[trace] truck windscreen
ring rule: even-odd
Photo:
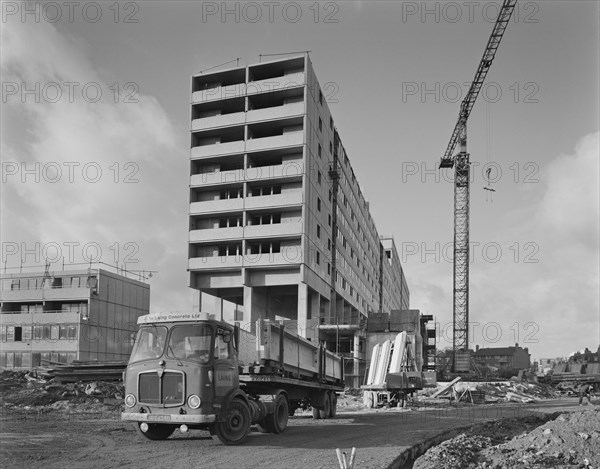
[[[130,360],[130,363],[143,360],[159,358],[163,354],[165,346],[167,333],[167,328],[163,326],[148,325],[150,326],[142,326],[138,331]]]
[[[172,329],[167,350],[167,356],[176,359],[193,361],[201,363],[207,363],[210,359],[211,353],[212,331],[212,327],[204,323],[199,325],[188,325],[174,326]]]

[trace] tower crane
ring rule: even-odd
[[[469,196],[470,170],[469,153],[467,153],[467,121],[490,68],[516,4],[518,0],[504,0],[499,12],[497,19],[474,78],[466,95],[461,104],[457,122],[445,152],[439,164],[439,169],[446,168],[454,168],[454,240],[453,283],[453,371],[469,371],[470,361],[458,363],[457,358],[458,352],[467,352],[469,348]],[[452,156],[456,146],[460,141],[460,152]]]

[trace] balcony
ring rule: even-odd
[[[196,186],[211,185],[225,183],[240,182],[244,181],[244,169],[236,169],[238,170],[221,171],[217,171],[209,173],[195,174],[191,176],[191,186]]]
[[[305,111],[304,102],[298,102],[296,103],[287,104],[280,106],[276,106],[248,111],[246,119],[247,124],[262,121],[293,117],[304,114]]]
[[[189,241],[192,242],[211,241],[215,240],[215,241],[231,239],[242,239],[244,232],[242,227],[231,227],[227,228],[219,228],[209,229],[191,230],[189,233]]]
[[[231,268],[242,268],[242,255],[238,256],[222,256],[202,257],[190,258],[188,261],[188,268],[191,270],[214,269]]]
[[[285,251],[277,253],[246,254],[243,259],[243,266],[248,268],[257,267],[268,267],[279,266],[296,265],[299,263],[294,256],[286,255]]]
[[[204,157],[215,156],[238,153],[244,153],[244,140],[239,140],[231,142],[218,143],[193,147],[191,149],[191,158],[200,158]]]
[[[281,223],[247,226],[244,231],[245,238],[266,238],[278,236],[289,236],[300,235],[302,234],[303,226],[301,222],[296,222],[292,223]]]
[[[245,120],[245,112],[235,112],[237,113],[224,114],[208,117],[200,118],[192,120],[191,131],[199,131],[213,128],[244,124]]]
[[[234,199],[229,199],[194,202],[190,203],[190,214],[200,214],[216,212],[233,211],[239,211],[243,209],[244,203],[244,198],[236,198]]]
[[[90,288],[87,286],[82,286],[80,287],[54,288],[33,289],[3,290],[0,296],[3,301],[21,302],[26,301],[60,300],[79,299],[90,299]]]
[[[255,209],[262,208],[267,209],[273,207],[295,205],[301,205],[303,201],[303,193],[300,191],[294,191],[290,192],[284,192],[280,194],[272,195],[249,197],[245,198],[245,209]]]
[[[298,132],[291,132],[286,134],[260,138],[250,139],[246,141],[246,151],[256,151],[273,149],[282,147],[299,146],[304,144],[304,133],[300,131]]]
[[[192,93],[192,103],[202,103],[221,100],[223,99],[239,97],[245,96],[246,92],[246,83],[238,83],[236,84],[223,86],[219,86],[198,91]]]
[[[291,74],[249,82],[246,86],[246,94],[251,95],[267,92],[271,92],[305,85],[305,72],[299,72]]]

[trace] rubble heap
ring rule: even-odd
[[[417,469],[480,469],[484,468],[499,469],[515,467],[525,467],[533,469],[550,468],[580,468],[591,469],[600,467],[600,454],[597,449],[600,445],[600,410],[594,407],[588,410],[560,415],[532,416],[521,419],[505,419],[476,426],[466,432],[431,449],[416,461],[413,467]]]
[[[28,410],[33,408],[40,411],[72,408],[79,406],[91,408],[99,405],[120,406],[125,392],[122,383],[100,381],[61,383],[53,379],[46,379],[38,377],[34,372],[23,371],[19,372],[6,371],[0,374],[0,397],[3,410],[18,409]]]

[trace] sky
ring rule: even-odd
[[[2,268],[9,272],[50,260],[54,268],[91,259],[140,271],[154,271],[151,283],[151,311],[197,310],[197,296],[188,287],[187,263],[190,101],[190,75],[229,62],[225,67],[258,63],[261,55],[308,51],[339,132],[380,234],[394,236],[410,290],[410,307],[434,316],[439,326],[439,348],[451,346],[453,199],[452,174],[436,169],[454,128],[460,105],[477,68],[497,14],[500,2],[205,2],[150,1],[112,2],[2,2],[1,61],[2,89],[1,134],[2,186],[0,191]],[[597,1],[519,1],[468,124],[468,148],[472,164],[470,298],[471,346],[489,347],[518,344],[529,349],[533,358],[564,356],[587,347],[594,350],[600,345],[599,266],[599,5]]]

